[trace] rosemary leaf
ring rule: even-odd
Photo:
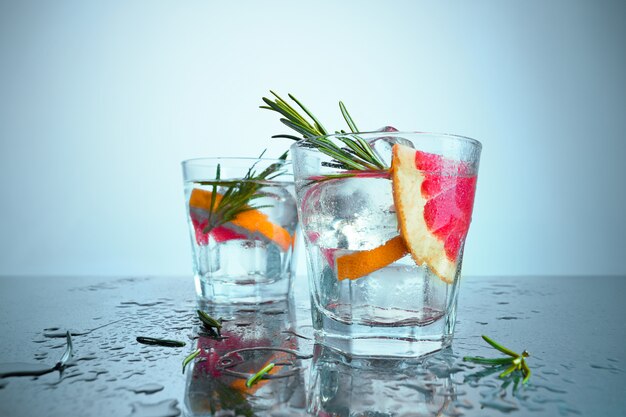
[[[288,94],[289,98],[290,98],[295,102],[296,102],[301,109],[314,121],[314,123],[321,135],[326,135],[328,134],[326,130],[316,117],[299,101],[292,95]]]
[[[313,136],[318,136],[315,131],[307,129],[307,128],[301,125],[299,125],[287,119],[281,117],[280,121],[288,127],[289,127],[294,130],[303,135],[305,138]]]
[[[484,335],[483,334],[482,338],[493,347],[501,352],[513,357],[516,357],[520,356],[520,355],[513,351],[507,348],[506,348],[499,344],[494,341],[488,337]]]
[[[338,137],[337,139],[341,141],[345,144],[352,150],[356,153],[355,154],[361,158],[363,158],[367,159],[370,155],[365,151],[354,141],[348,138],[344,137]]]
[[[265,367],[255,374],[250,377],[246,382],[246,386],[249,388],[256,384],[260,379],[272,369],[274,368],[275,364],[273,363],[269,363],[269,364],[265,366]]]
[[[209,328],[214,328],[221,329],[222,325],[223,324],[219,321],[208,315],[208,314],[203,311],[198,309],[197,314],[199,318],[204,325]]]
[[[347,110],[343,102],[339,101],[339,105],[342,115],[352,132],[353,133],[357,133],[358,129],[355,124],[353,120]]]
[[[136,338],[136,341],[142,344],[151,345],[155,345],[167,347],[183,347],[187,344],[182,341],[173,340],[165,339],[161,339],[149,337],[140,336]]]
[[[364,150],[370,157],[375,162],[379,169],[385,169],[387,168],[383,162],[380,159],[373,151],[370,145],[364,140],[360,137],[356,137],[356,139],[362,147]]]
[[[273,138],[283,138],[290,139],[296,141],[298,141],[302,139],[303,138],[291,135],[283,134],[277,134],[279,135],[274,135],[270,137]]]
[[[499,375],[499,378],[503,378],[507,376],[517,369],[518,366],[515,364],[513,364],[504,371]]]
[[[524,377],[522,381],[523,384],[526,384],[528,381],[531,375],[531,371],[527,364],[525,360],[523,360],[521,364],[522,370]]]
[[[475,357],[471,357],[465,356],[467,357],[463,357],[463,361],[470,362],[487,365],[498,365],[511,364],[514,360],[514,358],[491,358]]]

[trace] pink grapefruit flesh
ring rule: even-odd
[[[392,165],[391,169],[394,201],[396,208],[401,235],[411,256],[418,265],[426,265],[446,283],[452,283],[457,273],[458,259],[470,224],[477,177],[469,174],[468,165],[462,162],[450,160],[438,155],[415,150],[404,145],[396,144],[393,148]]]

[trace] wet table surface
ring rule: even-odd
[[[451,348],[419,360],[352,360],[313,343],[305,278],[301,276],[296,281],[294,298],[288,302],[262,306],[230,306],[211,311],[224,319],[220,337],[204,330],[198,321],[192,279],[181,277],[141,277],[113,279],[82,277],[0,277],[0,303],[2,346],[0,353],[0,416],[116,416],[161,417],[182,415],[251,416],[513,416],[626,415],[626,339],[625,312],[626,277],[465,277],[461,288],[456,336]],[[529,350],[528,363],[534,373],[526,386],[521,384],[517,375],[502,380],[497,375],[502,371],[462,361],[463,356],[500,356],[480,339],[483,333],[515,350]],[[138,335],[186,341],[185,347],[148,346],[135,342]],[[246,378],[271,362],[276,363],[272,376],[247,389]],[[63,371],[51,370],[67,350],[66,331],[72,335],[73,357]],[[199,346],[204,349],[182,373],[182,360]]]

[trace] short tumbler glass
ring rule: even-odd
[[[352,356],[387,357],[418,357],[441,349],[452,343],[464,245],[472,213],[481,146],[478,141],[460,136],[427,133],[386,131],[352,134],[338,134],[296,142],[291,149],[293,160],[299,216],[305,242],[313,324],[318,342]],[[380,164],[372,169],[356,170],[319,149],[324,142],[333,144],[347,153],[374,154]]]
[[[234,158],[203,158],[182,161],[187,217],[191,241],[196,291],[201,300],[212,303],[261,303],[272,302],[286,299],[291,291],[292,277],[295,273],[294,243],[298,221],[290,162],[278,159]],[[250,177],[249,172],[259,174],[269,169],[272,173],[263,181],[245,179]]]

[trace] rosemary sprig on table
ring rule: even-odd
[[[302,137],[286,134],[274,135],[273,138],[285,138],[295,140],[308,139],[307,143],[316,148],[321,152],[331,157],[341,168],[361,171],[384,170],[388,168],[375,153],[371,146],[364,140],[357,135],[341,136],[334,137],[346,146],[340,147],[329,138],[321,137],[329,134],[319,120],[298,100],[292,94],[288,95],[312,121],[302,115],[292,106],[274,92],[270,91],[275,98],[273,99],[262,97],[265,104],[261,108],[277,112],[282,116],[280,120],[283,124],[299,133]],[[341,100],[339,106],[343,117],[352,133],[358,133],[358,128]],[[342,130],[334,132],[339,134],[347,132]]]
[[[167,339],[163,339],[148,337],[140,336],[135,339],[139,343],[149,345],[154,345],[168,347],[183,347],[187,344],[185,342],[181,341]]]
[[[221,338],[222,318],[217,320],[212,317],[205,312],[198,309],[197,312],[198,317],[202,323],[205,329],[209,330],[209,335],[219,338]]]
[[[198,309],[197,312],[198,317],[206,328],[214,328],[218,329],[218,330],[222,328],[222,322],[219,320],[217,320],[212,317],[205,312],[201,310]]]
[[[500,366],[509,365],[499,376],[500,378],[504,378],[515,371],[521,371],[523,376],[522,383],[527,383],[531,375],[531,371],[524,359],[531,355],[525,350],[520,354],[517,353],[509,349],[494,341],[483,334],[482,338],[493,347],[508,356],[503,358],[493,358],[473,357],[467,356],[462,359],[466,361],[489,366]]]
[[[252,200],[263,196],[258,192],[262,185],[258,182],[271,180],[284,173],[282,162],[273,163],[266,168],[261,172],[257,174],[255,168],[257,160],[248,170],[245,176],[241,180],[225,181],[221,181],[221,167],[218,163],[216,170],[215,180],[211,181],[200,181],[199,184],[204,185],[212,185],[210,207],[209,215],[207,225],[203,228],[203,233],[208,233],[213,229],[234,220],[237,215],[246,211],[267,207],[270,206],[255,206],[250,204],[251,199]],[[288,152],[284,152],[278,159],[282,161],[286,160]],[[218,187],[227,187],[225,191],[220,190],[220,197],[218,200]],[[263,155],[265,150],[259,157],[259,160]]]

